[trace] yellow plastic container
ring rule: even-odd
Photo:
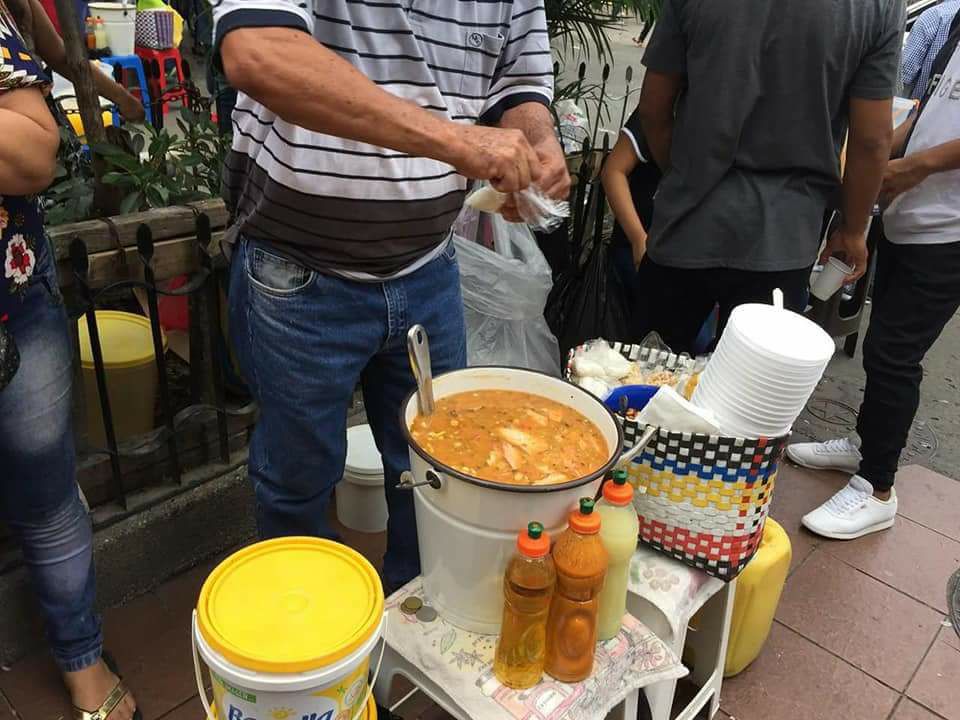
[[[724,675],[728,677],[738,674],[757,658],[769,634],[788,573],[792,556],[790,539],[782,527],[769,516],[766,520],[763,536],[756,554],[738,577]]]
[[[104,362],[108,393],[115,430],[118,441],[148,432],[154,428],[154,417],[158,380],[150,323],[148,319],[139,315],[117,311],[97,311],[96,316]],[[82,316],[78,321],[78,328],[88,437],[91,445],[102,448],[107,447],[86,316]],[[168,345],[163,337],[164,351]]]
[[[217,720],[312,717],[351,720],[363,718],[369,703],[368,658],[381,637],[384,623],[384,598],[380,578],[371,564],[358,552],[332,541],[305,537],[290,537],[261,542],[234,553],[215,568],[203,585],[194,616],[193,641],[199,691],[207,702],[199,668],[201,659],[210,671]]]

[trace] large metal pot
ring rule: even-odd
[[[410,448],[412,484],[415,500],[418,537],[425,594],[428,600],[445,619],[457,626],[477,633],[494,634],[499,631],[502,612],[502,577],[519,532],[535,519],[555,534],[565,527],[567,516],[581,496],[594,496],[604,474],[618,462],[622,443],[622,429],[612,413],[597,398],[575,385],[535,371],[502,367],[478,367],[442,374],[433,380],[433,392],[436,399],[463,392],[482,390],[511,390],[543,396],[577,410],[597,426],[610,449],[605,463],[587,476],[562,484],[538,486],[514,486],[478,479],[457,471],[429,455],[412,437],[409,430],[419,411],[416,393],[410,394],[401,409],[401,424]]]

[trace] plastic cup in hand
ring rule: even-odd
[[[829,300],[845,283],[847,276],[853,273],[855,269],[835,257],[830,257],[811,289],[811,293],[820,300],[825,301]]]

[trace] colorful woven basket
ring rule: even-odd
[[[786,445],[786,437],[758,440],[673,432],[663,428],[633,462],[628,472],[635,489],[634,502],[640,521],[640,540],[649,546],[723,580],[734,579],[754,555],[761,540],[780,460]],[[647,427],[627,418],[624,422],[625,447],[631,447]]]
[[[675,432],[660,427],[656,436],[634,460],[628,470],[631,484],[637,489],[633,499],[640,521],[640,540],[647,545],[708,574],[727,581],[734,579],[752,558],[760,544],[779,465],[789,437],[748,439]],[[652,362],[641,354],[636,346],[611,344],[629,360],[645,361],[645,370],[658,369],[677,371],[690,359],[666,354]],[[621,418],[624,431],[624,449],[633,447],[646,430],[646,425],[629,418]]]

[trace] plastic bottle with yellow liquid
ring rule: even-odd
[[[545,639],[547,618],[556,581],[555,567],[550,555],[550,539],[540,522],[531,522],[526,530],[518,535],[517,552],[509,562],[504,578],[504,607],[501,634],[497,645],[494,662],[494,674],[501,683],[513,689],[525,689],[537,684],[542,678],[545,659]]]
[[[607,569],[608,558],[599,535],[601,524],[600,516],[594,510],[594,501],[590,498],[581,498],[579,510],[570,514],[567,529],[559,537],[553,550],[553,557],[557,572],[557,585],[551,605],[547,628],[547,649],[545,671],[560,682],[579,682],[590,676],[593,668],[600,594]]]
[[[600,596],[600,605],[598,625],[598,638],[602,641],[611,639],[618,634],[626,608],[626,598],[629,579],[630,564],[637,547],[639,531],[639,520],[633,504],[633,488],[627,481],[627,471],[617,469],[611,479],[604,484],[603,495],[596,508],[601,520],[600,538],[609,556],[607,575]]]

